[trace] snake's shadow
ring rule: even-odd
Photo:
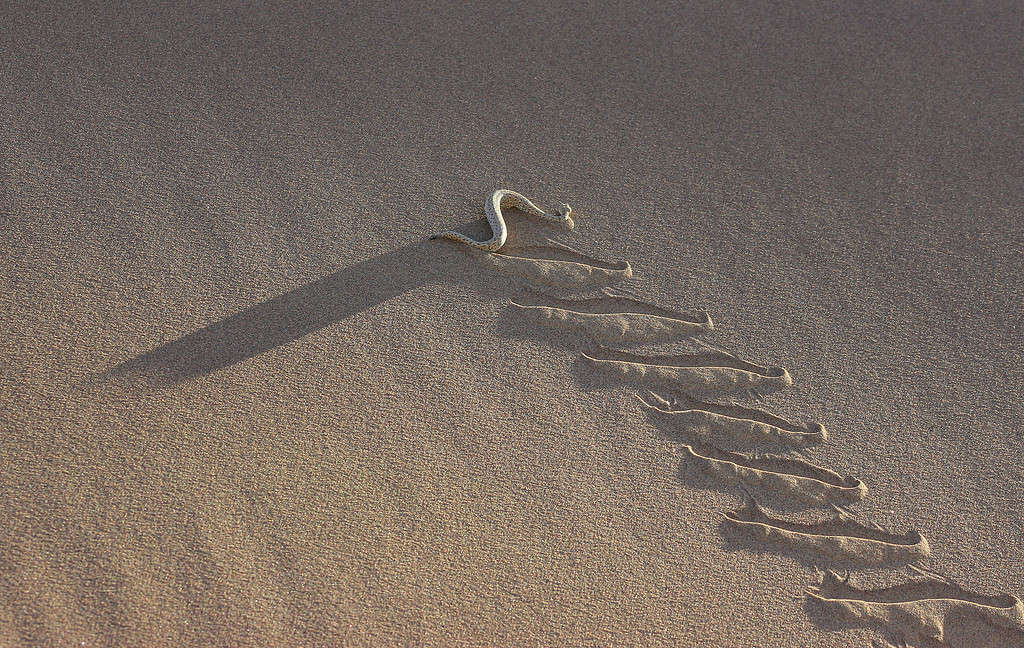
[[[484,294],[507,293],[507,282],[491,273],[481,272],[473,257],[477,252],[450,242],[424,239],[342,269],[320,279],[258,304],[128,360],[105,372],[103,376],[109,379],[138,377],[154,385],[172,385],[214,372],[298,339],[343,320],[415,288],[438,281],[452,282],[459,281],[469,282],[471,289]],[[462,227],[472,231],[475,221]]]

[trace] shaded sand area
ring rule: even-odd
[[[633,3],[570,10],[547,3],[416,9],[374,5],[295,10],[288,6],[5,8],[0,13],[0,460],[0,644],[15,646],[640,646],[857,646],[904,637],[923,644],[1012,646],[1024,574],[1024,288],[1020,15],[1008,2],[923,10],[893,3],[722,7],[710,2],[676,6]],[[595,371],[583,315],[550,327],[517,306],[563,307],[572,294],[535,295],[537,273],[515,273],[515,254],[554,236],[606,265],[588,278],[617,282],[653,313],[696,313],[681,326],[754,367],[785,368],[793,385],[733,407],[663,401],[659,418],[639,399],[629,371]],[[711,441],[722,420],[750,438],[789,439],[792,462],[757,457],[730,465],[806,465],[807,475],[864,480],[867,496],[843,504],[856,519],[774,500],[733,469],[738,485],[701,468],[703,452],[669,407],[693,413]],[[518,190],[546,209],[571,203],[577,228],[570,234],[510,212],[510,255],[489,261],[429,234],[452,228],[484,236],[483,201],[498,186]],[[690,344],[626,349],[642,358],[719,353]],[[856,574],[814,571],[839,556]],[[920,574],[899,562],[927,555]],[[607,315],[598,292],[587,316]],[[613,312],[602,345],[622,319]]]

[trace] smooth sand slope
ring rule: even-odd
[[[1024,290],[1020,14],[1009,2],[950,8],[891,3],[763,6],[710,2],[681,6],[644,3],[565,8],[549,3],[408,8],[397,5],[146,7],[4,7],[0,17],[0,644],[16,646],[761,646],[861,646],[902,637],[923,645],[1014,645],[1024,580]],[[450,228],[484,237],[483,200],[499,186],[520,191],[547,211],[571,203],[574,233],[511,211],[509,247],[490,257],[427,236]],[[753,400],[745,389],[782,374],[746,372],[734,393],[672,395],[673,379],[712,375],[678,368],[693,356],[718,358],[712,366],[783,368],[793,383]],[[674,371],[597,368],[589,358],[674,358]],[[704,461],[710,444],[749,457],[732,466],[767,467],[766,476]],[[793,464],[826,495],[809,499],[799,481],[774,476]],[[846,478],[863,480],[865,495],[833,501]],[[673,331],[697,334],[707,343],[671,343]],[[544,242],[556,235],[584,256]],[[593,299],[576,311],[563,300]]]

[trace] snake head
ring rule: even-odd
[[[570,230],[574,230],[574,223],[571,217],[572,209],[568,204],[561,204],[558,209],[559,215],[563,218],[567,225]]]

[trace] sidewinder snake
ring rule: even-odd
[[[495,252],[502,248],[506,241],[508,233],[508,229],[502,214],[502,208],[513,206],[541,218],[559,223],[566,224],[570,230],[575,226],[571,217],[572,208],[564,203],[559,207],[557,213],[546,213],[524,196],[514,191],[505,189],[498,189],[491,194],[485,204],[487,219],[492,231],[492,235],[490,239],[483,241],[478,241],[458,232],[448,231],[433,235],[431,239],[443,238],[453,240],[487,252]]]

